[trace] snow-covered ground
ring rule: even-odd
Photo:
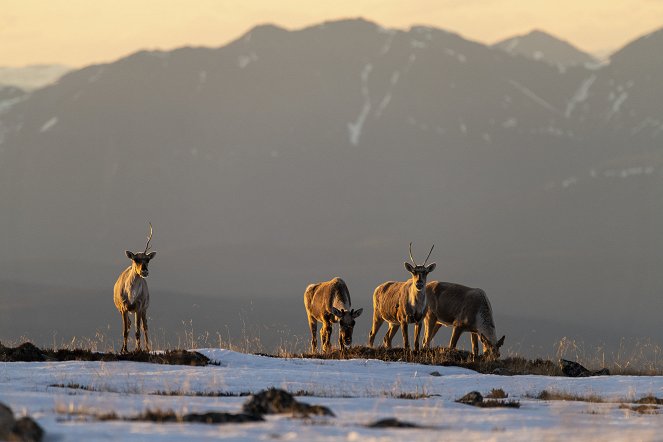
[[[663,414],[645,415],[619,408],[620,401],[636,400],[645,395],[663,396],[663,377],[625,376],[574,378],[484,375],[466,369],[369,360],[327,360],[279,359],[239,353],[221,349],[198,350],[221,365],[204,367],[173,366],[128,362],[70,362],[0,363],[0,401],[10,406],[16,413],[31,415],[46,431],[48,441],[114,440],[131,441],[154,440],[188,441],[225,439],[232,440],[366,441],[487,440],[663,440]],[[177,412],[240,411],[246,397],[163,396],[152,394],[161,391],[186,393],[205,392],[255,392],[270,387],[278,387],[292,392],[303,391],[314,395],[297,398],[303,402],[328,406],[337,417],[301,419],[286,415],[268,416],[267,422],[217,425],[195,424],[165,424],[118,421],[99,422],[80,413],[113,411],[122,416],[130,416],[149,409],[171,409]],[[501,388],[521,404],[521,408],[478,408],[453,402],[473,389],[485,394],[494,388]],[[536,395],[543,390],[598,396],[614,402],[595,403],[529,400],[525,395]],[[424,429],[370,429],[365,425],[387,416],[428,427]],[[93,388],[98,391],[53,387],[53,384],[77,384]],[[430,395],[424,399],[397,399],[401,392]],[[438,371],[442,376],[431,376],[432,371]]]

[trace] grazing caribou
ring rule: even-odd
[[[497,341],[491,305],[484,291],[477,288],[471,288],[458,284],[437,281],[433,281],[426,285],[427,305],[427,311],[424,321],[425,329],[423,347],[428,348],[433,337],[442,325],[453,327],[449,348],[455,348],[459,338],[464,331],[471,332],[472,351],[474,355],[478,356],[478,340],[481,340],[485,356],[492,358],[500,358],[499,348],[504,344],[505,335]]]
[[[414,323],[415,340],[414,349],[418,351],[421,322],[425,313],[426,305],[425,287],[427,275],[435,269],[436,263],[425,266],[434,248],[434,244],[422,266],[417,265],[412,255],[411,246],[410,242],[410,258],[414,266],[407,262],[403,263],[406,269],[412,276],[407,282],[397,282],[391,281],[383,283],[376,288],[373,295],[373,320],[372,329],[370,333],[368,345],[373,348],[374,337],[385,320],[390,324],[383,342],[385,347],[390,348],[393,337],[400,326],[402,329],[404,348],[409,349],[408,324]]]
[[[331,351],[331,343],[332,323],[339,323],[339,347],[343,350],[351,345],[355,320],[363,311],[363,307],[357,310],[351,309],[351,301],[349,292],[346,283],[340,278],[336,277],[332,280],[308,285],[304,294],[304,301],[311,333],[311,349],[314,354],[317,350],[316,330],[318,321],[323,324],[320,332],[323,352]]]
[[[124,270],[117,279],[114,288],[114,304],[122,316],[123,330],[123,344],[121,352],[127,353],[127,340],[131,322],[128,314],[134,311],[136,327],[136,351],[141,351],[140,336],[141,325],[144,333],[145,347],[149,352],[148,329],[146,315],[150,299],[149,292],[146,280],[149,274],[148,265],[150,261],[156,254],[155,250],[148,253],[152,236],[152,226],[150,222],[150,231],[144,252],[134,253],[125,250],[126,255],[132,262],[131,266]]]

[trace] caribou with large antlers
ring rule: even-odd
[[[357,310],[351,309],[351,300],[347,286],[341,278],[336,277],[329,281],[307,285],[304,295],[304,302],[311,334],[311,349],[314,354],[317,350],[316,330],[318,321],[323,324],[320,332],[323,352],[327,352],[332,348],[330,343],[333,323],[339,322],[339,345],[342,350],[351,345],[355,318],[362,314],[363,308]]]
[[[134,312],[136,326],[136,351],[141,351],[140,336],[140,330],[142,325],[146,350],[150,351],[146,314],[150,299],[149,292],[146,280],[149,274],[148,265],[150,261],[156,255],[156,251],[149,251],[153,230],[150,222],[150,231],[144,252],[134,253],[125,250],[126,255],[132,262],[131,266],[124,270],[117,279],[114,288],[114,304],[122,316],[123,332],[123,345],[121,350],[123,353],[127,352],[127,342],[131,321],[129,317],[129,312]]]
[[[372,348],[375,336],[381,326],[386,321],[390,324],[383,343],[386,348],[391,347],[392,339],[400,326],[402,330],[404,348],[409,349],[408,324],[414,323],[415,340],[414,347],[417,351],[419,347],[419,338],[422,320],[425,313],[426,305],[425,285],[428,274],[435,269],[436,263],[426,265],[434,247],[432,246],[426,259],[422,265],[417,265],[413,257],[411,248],[412,243],[410,243],[410,257],[412,264],[405,261],[404,265],[406,269],[412,276],[407,282],[397,282],[391,281],[383,283],[376,288],[373,295],[373,322],[368,344]]]

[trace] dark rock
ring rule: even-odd
[[[429,374],[432,376],[437,377],[442,376],[440,372],[438,371],[434,371]]]
[[[461,403],[472,405],[476,405],[479,403],[483,402],[483,396],[477,391],[472,391],[456,401],[456,402]]]
[[[238,423],[264,421],[264,419],[261,415],[253,414],[239,413],[239,414],[219,412],[209,412],[202,414],[187,414],[182,417],[182,421],[188,422],[214,424],[229,423]]]
[[[256,414],[260,415],[267,414],[292,413],[299,416],[318,415],[334,416],[334,414],[329,408],[322,406],[314,406],[307,404],[298,402],[292,394],[280,389],[270,388],[270,389],[262,391],[252,396],[243,406],[243,412],[250,414]]]
[[[24,362],[45,361],[46,357],[41,350],[31,343],[27,342],[15,348],[5,347],[0,348],[0,361],[7,362],[11,362],[20,361]]]
[[[0,440],[6,440],[8,436],[11,432],[15,423],[13,412],[10,407],[0,403]]]
[[[576,362],[563,359],[559,360],[560,367],[565,376],[572,377],[584,377],[606,375],[610,374],[608,369],[606,368],[596,371],[591,371],[586,368],[580,364]]]
[[[639,404],[650,404],[663,405],[663,398],[658,398],[652,395],[648,395],[635,401],[634,403]]]
[[[44,430],[31,418],[26,416],[19,419],[15,422],[12,432],[7,441],[28,442],[38,442],[42,440],[44,434]]]
[[[377,421],[366,426],[369,428],[419,428],[419,425],[408,422],[400,421],[395,418],[386,418]]]
[[[15,421],[12,409],[4,404],[0,403],[0,440],[12,442],[38,442],[42,440],[44,432],[42,428],[30,417],[23,417]]]

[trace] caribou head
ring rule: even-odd
[[[491,342],[491,340],[487,338],[484,334],[480,334],[479,336],[483,346],[484,350],[484,356],[489,359],[499,359],[500,355],[500,351],[499,350],[502,346],[506,336],[502,336],[497,342]]]
[[[132,260],[132,269],[139,277],[146,278],[149,276],[149,272],[148,265],[150,260],[153,259],[156,254],[156,251],[149,251],[151,241],[153,232],[151,223],[149,223],[150,230],[144,252],[134,253],[130,251],[125,251],[127,257]]]
[[[434,244],[431,248],[427,257],[422,265],[418,265],[414,259],[412,253],[411,247],[412,243],[410,241],[409,249],[409,253],[412,264],[404,262],[405,269],[412,274],[412,278],[417,290],[421,291],[425,289],[427,275],[435,269],[437,263],[433,263],[427,266],[426,265],[434,247]]]
[[[338,321],[339,323],[339,342],[346,347],[352,346],[352,337],[355,324],[355,319],[363,313],[363,308],[361,308],[356,310],[352,309],[348,311],[344,309],[340,310],[332,306],[332,312]]]

